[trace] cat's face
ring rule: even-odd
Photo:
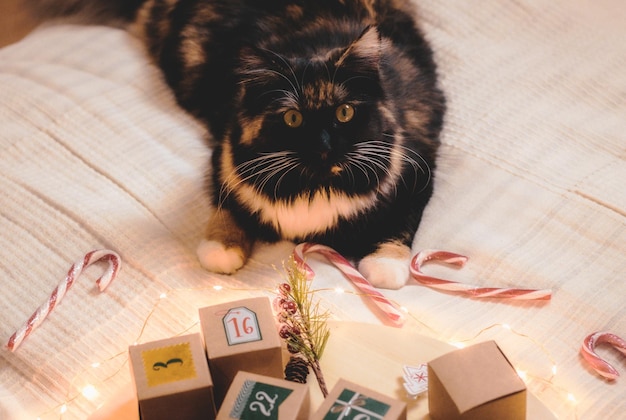
[[[384,188],[391,188],[397,180],[402,162],[411,159],[419,166],[418,158],[403,151],[400,131],[392,110],[386,100],[379,67],[383,45],[375,29],[369,29],[347,46],[332,49],[313,57],[286,56],[271,50],[247,51],[241,73],[240,107],[236,122],[229,133],[232,164],[238,183],[246,183],[271,200],[287,200],[323,192],[327,194],[341,193],[350,196],[365,195]]]

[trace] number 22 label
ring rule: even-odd
[[[276,394],[273,398],[267,393],[263,391],[260,391],[255,394],[256,401],[250,403],[249,407],[251,411],[260,411],[264,416],[269,417],[274,409],[278,395]]]
[[[278,420],[280,407],[281,405],[294,390],[282,387],[252,380],[245,380],[241,388],[230,413],[230,418],[245,420]]]

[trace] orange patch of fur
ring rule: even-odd
[[[390,241],[380,245],[375,253],[376,257],[382,257],[400,259],[407,259],[411,257],[411,251],[409,247],[399,241]]]
[[[248,258],[251,253],[253,242],[243,230],[238,225],[229,211],[222,209],[217,209],[212,213],[207,226],[205,236],[207,240],[211,240],[219,242],[223,244],[226,249],[235,249],[239,251],[244,260]]]

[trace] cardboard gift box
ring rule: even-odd
[[[256,374],[240,371],[233,380],[217,416],[218,420],[235,419],[247,419],[304,420],[308,418],[309,410],[309,389],[308,385]]]
[[[526,420],[527,388],[509,361],[494,341],[488,341],[451,352],[433,360],[428,365],[428,399],[430,415],[433,419],[441,419],[450,420],[455,419],[472,420],[477,419]]]
[[[405,420],[407,417],[407,408],[405,403],[385,395],[362,386],[340,378],[322,404],[311,418],[312,420],[359,419],[365,418],[375,420]]]
[[[140,415],[142,420],[178,419],[182,420],[203,419],[214,419],[216,412],[213,396],[213,384],[210,374],[203,343],[199,333],[150,342],[129,347],[129,356],[132,377],[136,388]]]
[[[265,297],[259,297],[224,303],[199,309],[200,321],[210,367],[215,387],[214,394],[218,409],[236,374],[240,371],[245,371],[277,378],[283,378],[283,369],[281,344],[269,298]]]

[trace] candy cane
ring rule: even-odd
[[[429,287],[439,290],[467,295],[476,298],[495,298],[517,300],[549,300],[551,297],[551,290],[546,290],[506,288],[481,287],[474,285],[469,285],[447,280],[440,279],[436,277],[428,276],[421,271],[421,267],[425,264],[431,261],[436,261],[461,267],[464,265],[468,258],[464,256],[450,252],[434,250],[424,250],[416,254],[411,261],[410,270],[413,277],[420,283]]]
[[[102,260],[109,262],[108,268],[96,282],[101,292],[105,290],[108,285],[116,276],[121,266],[121,260],[118,254],[109,250],[95,250],[86,254],[83,259],[73,264],[69,270],[65,278],[53,291],[48,300],[37,309],[31,316],[10,338],[7,344],[7,348],[14,352],[20,345],[32,332],[36,328],[42,323],[49,314],[62,299],[73,284],[75,280],[87,267],[96,262]]]
[[[404,324],[405,319],[403,314],[383,295],[370,284],[361,273],[353,267],[351,263],[333,249],[323,245],[308,243],[300,243],[294,250],[293,254],[296,261],[306,273],[308,278],[312,278],[315,274],[310,267],[304,261],[304,255],[308,253],[318,253],[324,256],[331,262],[360,290],[377,305],[395,326],[400,326]]]
[[[610,344],[616,349],[625,355],[626,355],[626,341],[614,334],[607,332],[598,332],[591,334],[584,339],[580,352],[583,357],[598,374],[610,380],[616,380],[620,373],[611,365],[596,354],[595,349],[597,344],[606,343]]]

